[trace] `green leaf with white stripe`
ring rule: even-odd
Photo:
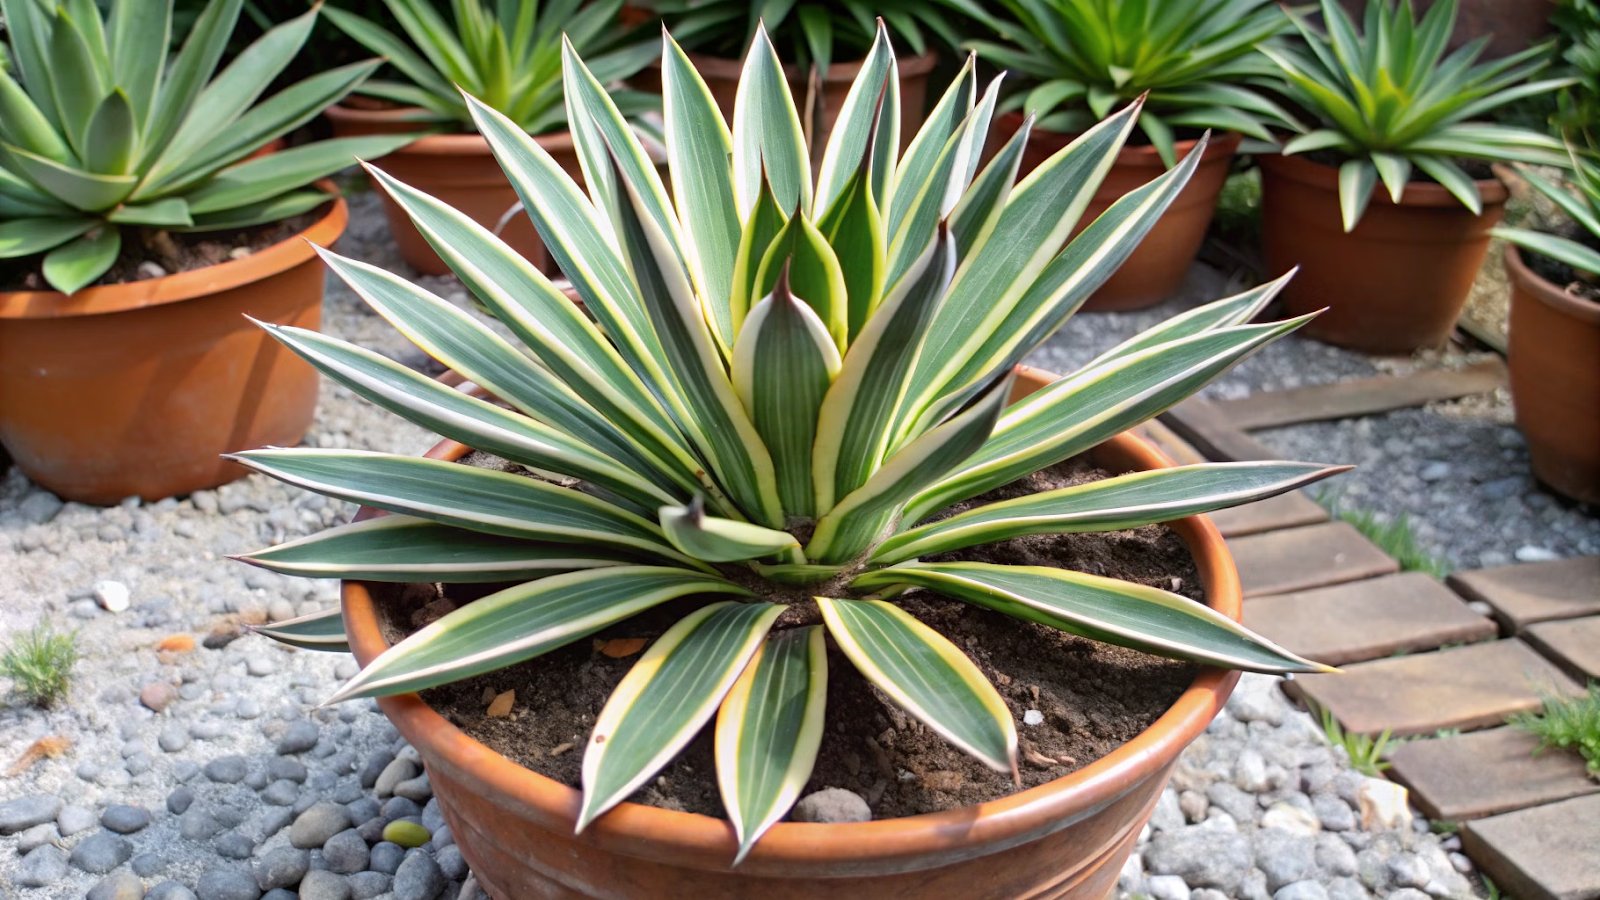
[[[856,339],[881,300],[886,270],[886,238],[881,217],[874,199],[868,157],[863,156],[862,164],[844,185],[838,197],[819,220],[818,227],[834,253],[844,282],[847,308],[847,345]]]
[[[590,822],[628,797],[687,745],[712,716],[761,644],[771,626],[785,608],[779,604],[719,602],[689,614],[656,640],[616,687],[597,719],[586,749],[582,769],[583,799],[575,831],[581,832]]]
[[[740,846],[733,863],[737,867],[769,827],[782,819],[798,798],[813,770],[823,733],[828,674],[824,630],[820,625],[786,630],[768,637],[730,690],[720,706],[715,731],[715,752],[718,783],[723,801]]]
[[[841,355],[847,344],[848,309],[847,286],[839,260],[825,237],[808,219],[803,211],[790,218],[783,228],[773,239],[763,257],[755,279],[752,296],[765,297],[771,294],[782,272],[786,271],[791,294],[807,304],[824,324]]]
[[[732,139],[723,118],[708,88],[677,43],[663,31],[662,86],[669,170],[683,228],[684,249],[695,284],[720,347],[726,351],[733,346],[736,333],[730,305],[735,255],[741,239],[741,220],[734,202],[731,162]]]
[[[880,20],[875,38],[840,109],[827,143],[818,175],[815,208],[827,211],[846,191],[846,186],[862,168],[860,161],[868,158],[869,189],[876,204],[880,206],[887,200],[888,186],[893,185],[899,144],[900,113],[898,69],[887,28]]]
[[[1242,462],[1203,464],[1133,473],[981,506],[957,515],[911,529],[889,538],[874,551],[871,562],[888,564],[1027,535],[1096,532],[1130,529],[1265,499],[1334,475],[1349,468],[1285,462]]]
[[[283,644],[301,649],[322,652],[349,652],[341,608],[336,606],[318,612],[265,625],[250,625],[248,629]]]
[[[672,247],[671,239],[645,215],[644,200],[630,182],[626,182],[622,204],[611,213],[631,273],[662,344],[676,389],[666,397],[691,440],[714,472],[716,479],[742,513],[758,523],[777,528],[784,522],[771,458],[734,391],[684,267]]]
[[[472,583],[530,580],[571,571],[627,564],[627,555],[566,544],[538,543],[465,530],[407,515],[386,515],[335,527],[297,540],[234,558],[287,576],[404,583],[417,582]]]
[[[308,330],[261,323],[264,329],[303,359],[365,399],[439,435],[527,467],[554,481],[560,475],[585,480],[613,491],[637,503],[651,505],[684,499],[556,428],[467,395],[369,350]]]
[[[952,470],[986,442],[1009,399],[1016,375],[1008,371],[979,396],[968,408],[894,454],[862,485],[820,519],[805,552],[808,558],[824,564],[841,564],[862,554],[891,527],[907,501]]]
[[[829,386],[840,371],[841,361],[835,342],[810,306],[796,299],[788,289],[787,278],[781,273],[771,295],[756,305],[745,322],[734,350],[731,374],[733,386],[773,460],[779,496],[786,515],[812,517],[817,509],[812,469],[818,413]]]
[[[1097,357],[1081,369],[1089,369],[1152,347],[1222,328],[1246,324],[1262,311],[1281,291],[1298,272],[1297,266],[1278,278],[1239,294],[1203,305],[1173,317],[1119,344]]]
[[[1022,157],[1033,127],[1033,118],[1028,116],[1015,134],[1005,143],[961,196],[948,218],[952,233],[956,236],[958,265],[976,247],[981,246],[993,231],[1013,188]]]
[[[840,372],[829,390],[819,411],[813,469],[818,513],[830,511],[838,500],[862,486],[878,467],[889,447],[891,416],[903,392],[924,335],[954,271],[954,246],[948,231],[942,227],[910,271],[890,292],[847,351]]]
[[[763,179],[769,182],[780,209],[810,213],[812,200],[811,170],[803,130],[780,60],[764,28],[758,25],[745,58],[736,95],[732,129],[734,194],[739,217],[746,220],[756,204]]]
[[[903,154],[895,173],[894,186],[887,204],[879,203],[885,219],[886,234],[892,236],[898,233],[914,199],[919,196],[930,179],[950,138],[955,135],[977,102],[976,57],[970,54]]]
[[[1059,568],[954,562],[950,563],[905,563],[859,575],[851,585],[864,590],[886,589],[899,585],[912,585],[1081,636],[1159,655],[1249,671],[1276,673],[1333,671],[1281,648],[1199,602],[1156,588]]]
[[[1362,216],[1375,189],[1378,175],[1377,168],[1371,160],[1348,160],[1340,166],[1338,177],[1338,190],[1344,231],[1348,233],[1355,228]]]
[[[1196,392],[1244,358],[1309,321],[1315,314],[1278,323],[1222,328],[1158,346],[1058,380],[1006,409],[989,440],[956,471],[909,502],[905,511],[905,522],[915,523],[953,503],[980,494],[1073,456],[1162,412]]]
[[[730,297],[731,339],[736,343],[745,319],[753,305],[765,295],[756,292],[756,279],[767,250],[785,227],[789,217],[786,211],[779,206],[768,182],[763,178],[756,203],[751,209],[743,224],[739,243],[736,249]]]
[[[858,670],[897,704],[954,745],[996,771],[1017,777],[1017,737],[1013,718],[1003,699],[971,660],[949,640],[888,601],[816,598],[831,636]]]
[[[325,703],[411,692],[460,680],[534,658],[668,600],[700,593],[747,594],[745,590],[719,577],[675,568],[654,566],[620,566],[555,575],[503,590],[465,605],[449,613],[386,650]]]
[[[668,540],[686,555],[707,562],[738,562],[776,554],[798,548],[798,541],[787,532],[733,520],[706,515],[702,498],[697,496],[690,504],[683,506],[662,506],[658,513],[659,521]]]
[[[486,533],[524,539],[565,543],[591,543],[628,551],[641,551],[689,565],[700,565],[669,546],[656,524],[578,491],[527,477],[431,459],[352,450],[273,449],[240,452],[227,457],[286,483],[335,498]]]

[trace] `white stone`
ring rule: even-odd
[[[121,612],[127,610],[130,605],[130,592],[127,586],[120,582],[112,580],[104,580],[94,583],[92,590],[95,598],[100,606],[111,612]]]
[[[1240,752],[1234,763],[1233,770],[1233,782],[1239,789],[1248,793],[1263,793],[1271,788],[1264,758],[1258,751],[1252,748],[1246,748]]]
[[[1173,875],[1159,875],[1150,877],[1147,881],[1147,894],[1155,900],[1190,900],[1191,892],[1189,887],[1180,876]]]
[[[1516,550],[1514,555],[1516,560],[1524,563],[1556,560],[1560,558],[1559,554],[1546,548],[1532,545],[1524,545]]]
[[[1411,828],[1413,818],[1408,805],[1408,790],[1402,786],[1382,778],[1367,777],[1361,783],[1356,792],[1362,828],[1367,831],[1394,830],[1407,830]]]
[[[1024,712],[1023,723],[1029,726],[1035,726],[1043,723],[1044,719],[1042,712],[1031,709]]]
[[[1266,810],[1259,823],[1262,828],[1279,828],[1294,834],[1310,836],[1315,834],[1321,830],[1320,820],[1315,813],[1285,802],[1280,802],[1274,804]]]

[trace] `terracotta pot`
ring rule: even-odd
[[[938,60],[937,54],[931,53],[920,56],[898,58],[901,117],[901,151],[907,148],[924,121],[929,77]],[[810,139],[814,167],[820,164],[822,151],[850,88],[862,66],[862,61],[832,62],[824,79],[820,98],[822,105],[819,126]],[[742,65],[742,61],[690,53],[689,59],[703,78],[727,121],[731,124]],[[804,121],[806,90],[806,74],[792,63],[784,66],[789,87]],[[656,60],[631,80],[642,90],[659,93],[661,89],[660,63]]]
[[[325,269],[310,245],[330,246],[344,230],[348,217],[344,201],[335,197],[329,211],[306,231],[236,261],[149,280],[87,288],[70,297],[51,291],[0,293],[0,439],[27,477],[67,499],[106,505],[134,495],[151,501],[229,482],[247,474],[247,469],[219,458],[219,454],[262,446],[296,444],[312,422],[319,387],[316,372],[245,317],[316,330],[320,322]]]
[[[1337,169],[1290,156],[1266,155],[1259,158],[1263,176],[1263,251],[1268,275],[1278,275],[1297,265],[1301,269],[1282,294],[1288,313],[1298,315],[1328,308],[1301,332],[1324,342],[1373,353],[1403,353],[1440,344],[1449,337],[1488,249],[1491,228],[1500,221],[1508,194],[1499,180],[1476,181],[1483,199],[1483,214],[1475,215],[1443,187],[1432,183],[1410,183],[1397,205],[1380,186],[1354,231],[1345,233],[1339,206]]]
[[[1206,234],[1222,188],[1242,138],[1237,133],[1221,133],[1209,143],[1193,176],[1171,205],[1116,273],[1086,302],[1084,309],[1092,311],[1119,311],[1146,308],[1166,300],[1179,289]],[[1074,236],[1128,192],[1149,183],[1168,169],[1153,146],[1125,146],[1074,230]],[[1018,180],[1035,168],[1074,140],[1077,136],[1033,129],[1023,151]],[[1025,121],[1020,111],[1001,115],[990,135],[986,157],[992,157]],[[1177,158],[1182,159],[1198,143],[1195,139],[1176,143]]]
[[[1526,267],[1517,246],[1506,247],[1506,264],[1511,284],[1509,354],[1510,384],[1517,423],[1527,440],[1534,474],[1543,482],[1568,497],[1600,506],[1600,391],[1600,303],[1581,298],[1549,282]]]
[[[661,898],[707,900],[843,900],[851,898],[1010,900],[1108,896],[1182,749],[1205,729],[1233,689],[1238,673],[1208,667],[1152,727],[1114,752],[1073,774],[1002,799],[938,813],[846,825],[780,823],[771,829],[737,870],[729,868],[737,846],[730,825],[719,819],[624,802],[575,837],[573,830],[581,800],[578,791],[514,764],[458,730],[414,694],[380,698],[380,707],[421,753],[447,822],[481,884],[498,900],[552,900]],[[1214,526],[1202,516],[1172,523],[1196,558],[1211,606],[1233,618],[1240,615],[1240,590],[1232,558]],[[386,648],[366,585],[348,581],[343,588],[343,611],[352,650],[364,665]],[[1124,433],[1092,451],[1097,464],[1118,472],[1170,466],[1172,462],[1143,440]],[[427,455],[458,460],[467,449],[445,441]],[[1018,392],[1035,391],[1050,379],[1026,369]]]
[[[380,168],[401,181],[443,201],[492,230],[519,199],[481,134],[431,134],[373,162]],[[418,129],[419,123],[403,118],[415,111],[406,109],[363,110],[337,106],[326,110],[336,136],[402,133]],[[406,262],[421,273],[435,276],[451,271],[385,191],[380,191],[390,229]],[[530,218],[520,212],[500,231],[500,237],[541,270],[553,272],[549,257]],[[580,185],[585,184],[570,133],[560,132],[535,138]]]

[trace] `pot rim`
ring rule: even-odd
[[[1221,156],[1234,156],[1243,140],[1243,135],[1237,131],[1213,131],[1213,136],[1201,158],[1203,162],[1213,160]],[[1118,152],[1117,164],[1146,164],[1158,166],[1165,171],[1166,166],[1161,160],[1159,153],[1153,145],[1125,145]],[[997,118],[996,126],[1001,133],[1019,128],[1025,119],[1022,112],[1014,110],[1002,114]],[[1079,134],[1052,131],[1035,126],[1029,141],[1036,136],[1048,136],[1060,139],[1064,145],[1077,138]],[[1174,141],[1175,155],[1182,158],[1198,143],[1198,137]]]
[[[1514,281],[1526,289],[1530,295],[1562,314],[1591,325],[1600,325],[1600,304],[1575,295],[1557,286],[1529,268],[1522,258],[1520,246],[1507,242],[1505,261]]]
[[[1269,170],[1282,177],[1313,187],[1334,193],[1338,192],[1338,169],[1292,155],[1288,156],[1279,153],[1259,154],[1257,161],[1264,171]],[[1380,185],[1374,191],[1370,203],[1383,205],[1413,207],[1455,207],[1470,215],[1471,211],[1443,186],[1425,182],[1408,182],[1397,205]],[[1509,190],[1498,178],[1474,181],[1486,207],[1502,204],[1509,198]],[[1490,215],[1486,208],[1482,215]]]
[[[314,246],[328,248],[344,231],[348,222],[348,206],[338,188],[326,178],[315,185],[330,195],[332,209],[304,230],[242,258],[197,269],[139,281],[89,287],[70,297],[54,290],[0,292],[0,320],[62,318],[113,313],[162,305],[219,293],[274,276],[317,256]]]
[[[1076,772],[1000,799],[941,812],[851,824],[779,823],[768,830],[739,870],[754,875],[770,874],[797,862],[911,860],[910,868],[930,868],[930,859],[985,855],[1026,842],[1088,815],[1119,797],[1129,785],[1158,774],[1211,723],[1239,679],[1239,671],[1202,666],[1188,688],[1150,727],[1109,754]],[[472,773],[501,798],[531,806],[570,826],[576,823],[581,797],[578,790],[517,765],[459,730],[414,693],[378,698],[382,710],[408,735],[451,764]],[[592,822],[579,838],[630,856],[689,866],[711,855],[730,864],[737,846],[730,825],[723,819],[626,802]],[[1233,559],[1216,527],[1205,516],[1193,516],[1167,523],[1181,536],[1199,567],[1210,607],[1236,620],[1242,613],[1241,591]],[[341,592],[350,647],[364,666],[387,646],[377,627],[371,596],[363,582],[345,581]],[[1144,470],[1176,465],[1145,439],[1126,431],[1106,441]],[[459,459],[469,448],[444,440],[425,455],[435,459]],[[1042,386],[1056,376],[1019,365],[1020,380]]]
[[[743,69],[743,60],[686,51],[686,55],[695,68],[704,77],[711,77],[726,80],[737,80]],[[897,54],[895,60],[900,78],[923,76],[930,73],[937,64],[940,56],[936,50],[919,55],[903,57]],[[828,84],[853,82],[864,64],[864,60],[832,61],[823,82]],[[796,64],[784,62],[783,66],[786,79],[793,81],[803,81],[803,74]],[[649,68],[660,70],[659,57],[648,64]]]

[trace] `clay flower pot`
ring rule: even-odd
[[[229,482],[249,472],[218,455],[265,445],[295,445],[312,423],[319,388],[316,372],[245,317],[315,329],[320,322],[325,270],[311,245],[330,246],[346,228],[347,206],[325,182],[333,201],[323,217],[300,234],[233,261],[154,279],[86,288],[70,297],[53,291],[0,292],[0,439],[27,477],[69,500],[109,505],[132,495],[151,501]]]
[[[1215,134],[1190,181],[1123,265],[1085,304],[1084,309],[1092,311],[1119,311],[1139,309],[1159,304],[1177,292],[1206,234],[1221,191],[1242,138],[1236,133]],[[1081,218],[1074,236],[1125,194],[1155,179],[1168,169],[1153,146],[1124,146]],[[1019,180],[1077,137],[1034,128],[1024,149],[1019,171]],[[1003,114],[991,134],[987,156],[992,156],[1024,124],[1021,112]],[[1196,140],[1178,141],[1175,148],[1179,160],[1194,148]]]
[[[1483,213],[1475,215],[1439,184],[1409,183],[1397,205],[1382,188],[1375,193],[1355,230],[1344,232],[1338,197],[1338,169],[1291,156],[1265,155],[1259,158],[1263,176],[1263,249],[1268,276],[1280,274],[1297,265],[1301,269],[1282,294],[1290,316],[1328,309],[1304,328],[1301,333],[1328,343],[1373,353],[1401,353],[1441,344],[1450,335],[1488,250],[1491,229],[1500,221],[1508,193],[1499,180],[1476,181],[1483,200]]]
[[[1238,673],[1207,667],[1151,728],[1102,759],[1070,775],[999,800],[937,813],[856,824],[781,823],[771,828],[737,870],[730,867],[737,847],[732,828],[725,820],[625,802],[574,836],[580,792],[514,764],[460,731],[413,694],[379,698],[380,707],[422,755],[445,817],[479,881],[498,900],[552,900],[660,898],[706,900],[834,900],[841,897],[893,897],[901,900],[1103,898],[1111,891],[1183,748],[1204,730],[1226,701]],[[1195,556],[1211,606],[1235,619],[1241,614],[1240,588],[1232,558],[1214,526],[1202,516],[1171,523]],[[348,638],[357,659],[365,665],[386,648],[367,586],[349,581],[343,585],[343,612]],[[1171,461],[1142,439],[1124,433],[1091,451],[1097,465],[1119,472],[1171,466]],[[1048,382],[1048,375],[1024,369],[1018,393],[1032,392]],[[459,459],[467,449],[447,440],[428,453],[432,458]]]
[[[1600,304],[1580,297],[1549,282],[1527,268],[1517,247],[1506,247],[1506,264],[1511,284],[1509,356],[1510,383],[1517,423],[1528,443],[1534,474],[1543,482],[1568,497],[1591,504],[1600,504],[1600,387]]]
[[[901,116],[901,152],[905,150],[923,123],[929,77],[938,60],[937,54],[931,52],[920,56],[898,58],[899,88]],[[823,105],[819,126],[809,140],[814,165],[819,164],[822,152],[850,88],[862,66],[862,61],[836,62],[831,63],[823,81],[820,99]],[[726,121],[731,124],[742,65],[742,61],[688,53],[689,60],[705,81]],[[784,66],[787,83],[798,107],[803,113],[806,93],[806,74],[792,63]],[[661,89],[661,64],[657,59],[632,79],[639,89],[659,93]]]
[[[372,163],[401,181],[435,197],[492,230],[518,201],[518,197],[481,134],[430,134]],[[335,105],[326,111],[336,137],[402,133],[418,130],[420,123],[406,118],[417,111],[404,108],[369,110]],[[388,195],[380,190],[390,228],[405,261],[422,274],[441,275],[451,271]],[[527,260],[546,272],[552,270],[548,255],[530,218],[519,212],[500,232],[500,237]],[[581,186],[584,181],[570,132],[537,135],[536,139]]]

